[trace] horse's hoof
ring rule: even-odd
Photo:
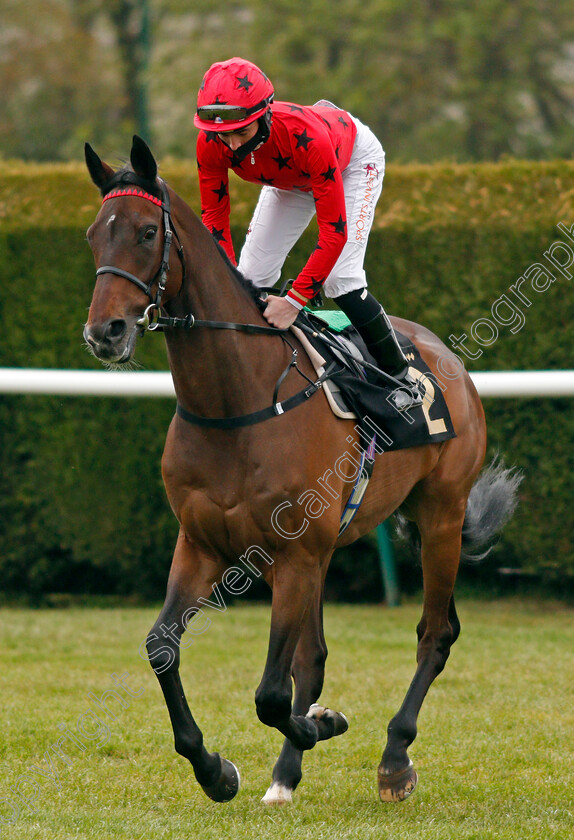
[[[221,758],[221,773],[219,779],[211,785],[202,787],[206,795],[215,802],[227,802],[234,798],[238,791],[240,786],[240,775],[236,766],[229,760]]]
[[[268,789],[261,801],[267,805],[284,805],[292,803],[292,790],[284,785],[274,781]]]
[[[316,721],[319,732],[319,740],[323,740],[343,734],[349,727],[348,721],[344,714],[316,704],[312,704],[309,709],[306,716],[307,717]]]
[[[418,776],[414,768],[411,760],[408,765],[404,770],[389,774],[385,773],[380,767],[378,771],[378,779],[379,795],[382,802],[398,802],[403,801],[408,798],[415,788],[418,781]]]

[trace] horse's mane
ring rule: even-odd
[[[261,289],[255,286],[251,280],[245,277],[231,261],[222,246],[214,239],[216,246],[228,269],[236,280],[252,299],[261,312],[264,308],[264,303],[261,298]]]

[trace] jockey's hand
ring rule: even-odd
[[[269,324],[279,329],[286,329],[293,324],[298,315],[299,310],[286,300],[285,298],[274,295],[270,295],[267,299],[267,305],[263,314]]]

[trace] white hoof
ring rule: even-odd
[[[261,801],[266,804],[275,805],[282,805],[292,803],[292,790],[289,788],[275,781],[269,788]]]

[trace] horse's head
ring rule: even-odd
[[[165,184],[157,178],[157,163],[145,142],[136,136],[133,141],[130,159],[132,168],[126,167],[117,172],[101,160],[88,143],[85,148],[86,161],[90,176],[103,195],[102,207],[86,235],[94,254],[97,270],[97,280],[84,333],[84,337],[92,353],[104,362],[123,364],[132,358],[137,336],[142,333],[147,322],[144,313],[148,307],[159,309],[159,305],[175,295],[181,286],[183,266],[168,275],[168,265],[172,234],[169,195]]]

